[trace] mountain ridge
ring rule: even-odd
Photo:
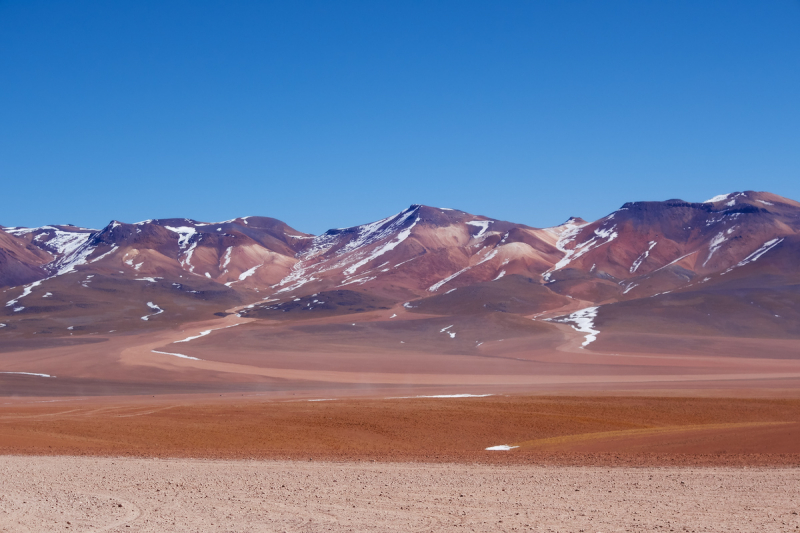
[[[414,204],[396,214],[368,224],[331,229],[319,235],[305,234],[272,217],[248,216],[215,223],[184,218],[156,219],[129,224],[114,220],[98,231],[74,226],[0,227],[0,283],[7,302],[0,312],[6,333],[17,327],[57,331],[57,324],[82,316],[87,321],[98,312],[108,321],[138,328],[166,324],[177,306],[183,319],[219,313],[234,305],[247,304],[240,316],[273,316],[279,305],[287,315],[310,316],[322,312],[312,295],[339,294],[342,309],[357,310],[359,301],[381,302],[381,306],[407,304],[409,309],[436,309],[457,314],[480,309],[466,295],[481,299],[483,309],[543,312],[556,319],[558,311],[576,311],[572,302],[584,302],[585,308],[600,307],[600,322],[607,306],[633,300],[656,298],[676,292],[762,283],[768,276],[774,287],[789,287],[799,282],[794,260],[800,253],[800,203],[766,192],[743,191],[720,195],[700,204],[673,199],[662,202],[627,202],[615,211],[593,222],[573,217],[556,227],[538,228],[450,209]],[[159,300],[173,302],[173,310],[146,318]],[[559,315],[569,323],[588,322],[587,316]],[[289,306],[287,299],[302,301],[305,307]]]

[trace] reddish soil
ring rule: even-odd
[[[650,465],[676,464],[707,465],[800,465],[800,399],[664,398],[638,397],[551,397],[505,396],[477,398],[354,399],[318,402],[300,401],[272,401],[228,395],[222,397],[111,398],[53,401],[16,400],[0,405],[0,454],[131,456],[146,457],[257,458],[329,459],[446,462],[500,462],[541,464]],[[484,451],[488,447],[504,444],[520,447],[507,452]]]

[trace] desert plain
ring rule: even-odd
[[[800,526],[800,296],[797,273],[800,203],[771,194],[748,191],[719,196],[706,202],[634,202],[593,223],[574,218],[557,227],[538,229],[454,210],[415,205],[385,220],[311,236],[267,217],[245,217],[214,224],[173,218],[129,224],[114,221],[101,230],[61,226],[2,229],[5,298],[0,320],[0,531],[577,531],[796,531]]]

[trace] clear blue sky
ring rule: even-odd
[[[186,217],[210,221],[255,214],[276,217],[303,231],[314,232],[376,220],[416,203],[453,208],[536,226],[554,225],[572,215],[595,219],[632,200],[704,199],[731,190],[767,190],[800,200],[800,1],[503,1],[284,1],[79,1],[0,0],[0,225],[70,223],[100,228],[113,218],[129,222],[158,217]]]

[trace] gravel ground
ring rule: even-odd
[[[395,531],[548,531],[573,532],[662,531],[734,531],[751,532],[794,531],[800,529],[800,468],[626,468],[507,466],[405,463],[290,461],[230,461],[210,460],[0,456],[0,531],[242,532]]]

